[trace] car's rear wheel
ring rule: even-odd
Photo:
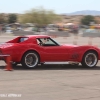
[[[12,66],[17,66],[18,63],[16,62],[12,62],[14,61],[11,62]],[[6,64],[8,63],[6,62],[8,61],[4,60]]]
[[[21,62],[23,67],[30,68],[36,68],[37,64],[38,66],[39,61],[39,57],[37,53],[32,51],[25,53],[23,57],[22,58],[22,62]]]
[[[82,62],[82,66],[89,67],[87,68],[91,68],[95,67],[98,61],[98,57],[96,53],[92,51],[90,51],[86,53],[85,54],[83,57]]]
[[[13,67],[14,66],[17,66],[18,63],[16,62],[12,62]]]

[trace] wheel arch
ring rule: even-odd
[[[97,51],[93,49],[88,49],[90,50],[85,51],[81,58],[81,62],[84,56],[87,52],[95,52],[96,53],[98,58],[99,58],[99,54],[98,51]]]
[[[38,55],[39,59],[39,63],[40,61],[40,54],[35,50],[32,49],[25,51],[21,57],[20,61],[22,61],[23,56],[28,52],[34,52]]]

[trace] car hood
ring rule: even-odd
[[[4,48],[11,47],[15,44],[13,43],[0,43],[0,48]]]
[[[78,45],[66,44],[61,45],[68,48],[78,47]]]

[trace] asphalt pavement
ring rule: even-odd
[[[40,66],[36,69],[27,70],[20,66],[14,67],[14,70],[12,71],[4,71],[4,63],[2,63],[0,67],[0,77],[1,75],[0,82],[0,95],[5,95],[5,97],[0,96],[0,100],[12,100],[10,99],[17,100],[100,100],[100,71],[100,65],[93,69],[87,69],[81,66],[82,65],[78,66],[58,65],[50,65]],[[15,98],[14,95],[17,95]],[[20,95],[20,97],[17,96]],[[8,96],[11,95],[10,97]]]
[[[14,66],[13,69],[15,70],[11,71],[4,71],[6,65],[5,62],[1,61],[0,62],[0,100],[100,100],[100,61],[99,61],[97,66],[96,67],[91,69],[82,67],[81,65],[77,66],[65,65],[46,65],[38,66],[38,68],[34,69],[24,69],[22,65]],[[77,40],[78,44],[79,44],[83,45],[88,43],[88,38],[79,37],[75,37],[71,36],[73,37],[54,37],[55,40],[61,43],[68,43],[72,44],[73,42],[73,41]],[[9,40],[15,38],[15,36],[0,36],[0,42],[4,42]],[[99,38],[93,39],[93,44],[99,44]]]

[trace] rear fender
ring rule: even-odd
[[[27,49],[29,50],[25,50],[21,55],[18,60],[20,63],[22,59],[22,58],[26,52],[27,53],[29,51],[33,51],[37,53],[40,59],[40,55],[38,51],[34,49]]]

